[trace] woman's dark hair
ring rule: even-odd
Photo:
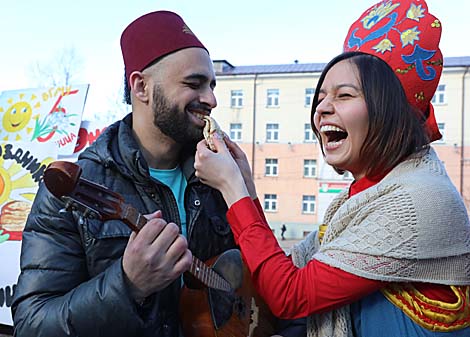
[[[360,151],[360,157],[369,162],[366,171],[366,175],[371,177],[386,172],[410,155],[428,146],[429,140],[423,125],[423,114],[408,103],[406,95],[399,80],[387,63],[375,56],[358,52],[346,52],[336,57],[327,64],[319,78],[312,104],[311,115],[311,126],[320,143],[321,148],[323,153],[323,144],[319,133],[314,124],[314,114],[319,103],[318,98],[321,87],[328,71],[337,63],[346,59],[356,66],[359,74],[362,91],[368,112],[369,124],[367,135]],[[340,168],[334,168],[339,173],[345,173]]]

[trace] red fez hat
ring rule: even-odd
[[[441,23],[436,17],[429,13],[425,0],[384,0],[366,10],[351,26],[344,43],[344,51],[358,51],[376,56],[383,60],[392,68],[399,79],[405,91],[409,103],[415,107],[426,117],[425,127],[432,142],[441,138],[434,114],[434,109],[431,100],[437,88],[442,71],[443,63],[443,57],[439,47],[439,43],[441,35]]]
[[[184,22],[180,16],[170,11],[156,11],[144,15],[138,18],[127,26],[123,32],[121,38],[121,46],[124,62],[126,79],[129,80],[129,75],[134,71],[142,71],[157,59],[174,52],[185,48],[198,47],[207,50]]]

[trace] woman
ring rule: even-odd
[[[313,336],[383,336],[384,331],[390,336],[438,336],[445,331],[453,331],[452,336],[466,336],[470,333],[469,287],[449,287],[470,284],[468,265],[470,254],[470,229],[464,205],[433,150],[428,145],[428,137],[414,109],[408,102],[402,86],[388,65],[377,57],[357,52],[348,52],[337,57],[328,64],[320,78],[313,104],[313,126],[322,146],[326,161],[338,170],[351,172],[356,180],[348,191],[339,195],[328,209],[325,218],[328,228],[324,236],[315,232],[293,249],[293,261],[284,255],[262,214],[245,155],[236,144],[227,140],[227,148],[220,139],[216,139],[217,153],[206,150],[204,141],[199,144],[195,167],[199,178],[205,183],[220,190],[229,206],[228,219],[258,289],[274,313],[283,318],[295,318],[310,315],[309,330]],[[427,307],[429,314],[419,317],[408,309],[407,305]],[[412,299],[405,305],[399,301],[403,297]]]
[[[339,194],[326,211],[325,224],[292,249],[292,258],[285,256],[268,226],[257,197],[248,162],[240,148],[225,137],[225,141],[215,139],[216,153],[209,151],[204,141],[198,144],[195,166],[197,176],[205,183],[220,190],[229,206],[228,218],[256,286],[275,315],[288,319],[308,316],[308,336],[470,336],[470,226],[465,206],[429,142],[439,137],[430,101],[439,80],[439,69],[422,74],[411,73],[423,69],[416,67],[400,74],[396,65],[404,59],[405,47],[396,57],[377,52],[377,42],[372,41],[368,50],[361,29],[350,29],[345,46],[346,52],[333,59],[325,68],[319,80],[312,107],[312,127],[318,138],[326,161],[339,172],[350,171],[355,179],[349,190]],[[401,40],[412,28],[399,29],[410,22],[427,25],[437,20],[426,13],[423,1],[386,1],[372,7],[355,23],[367,24],[370,18],[375,24],[385,18],[388,25],[376,28],[390,31],[382,41],[392,39],[391,44],[398,45],[392,33],[401,31]],[[434,43],[437,61],[431,60],[428,65],[439,67],[443,61],[437,46],[439,38],[421,40]],[[417,96],[413,90],[421,90]]]

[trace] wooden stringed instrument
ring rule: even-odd
[[[205,263],[193,256],[192,264],[185,274],[185,285],[182,290],[180,300],[180,316],[183,333],[185,337],[266,337],[275,334],[275,318],[267,306],[254,289],[249,273],[242,261],[240,251],[236,249],[231,249]],[[65,161],[55,161],[48,166],[44,173],[43,178],[45,185],[52,194],[65,202],[65,210],[70,211],[78,211],[88,218],[96,218],[102,220],[121,220],[133,231],[138,232],[146,224],[147,219],[132,206],[125,203],[121,195],[110,190],[106,187],[80,177],[81,169],[78,165]]]

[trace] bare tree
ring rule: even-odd
[[[53,56],[49,60],[37,61],[30,66],[31,77],[37,86],[47,87],[52,86],[68,86],[75,80],[78,78],[84,60],[79,55],[74,47],[65,47],[61,50],[60,50]]]
[[[121,83],[120,87],[118,91],[109,95],[108,96],[108,109],[105,114],[95,115],[97,120],[102,120],[108,122],[106,123],[111,123],[122,118],[126,115],[131,111],[131,106],[124,102],[124,83]]]

